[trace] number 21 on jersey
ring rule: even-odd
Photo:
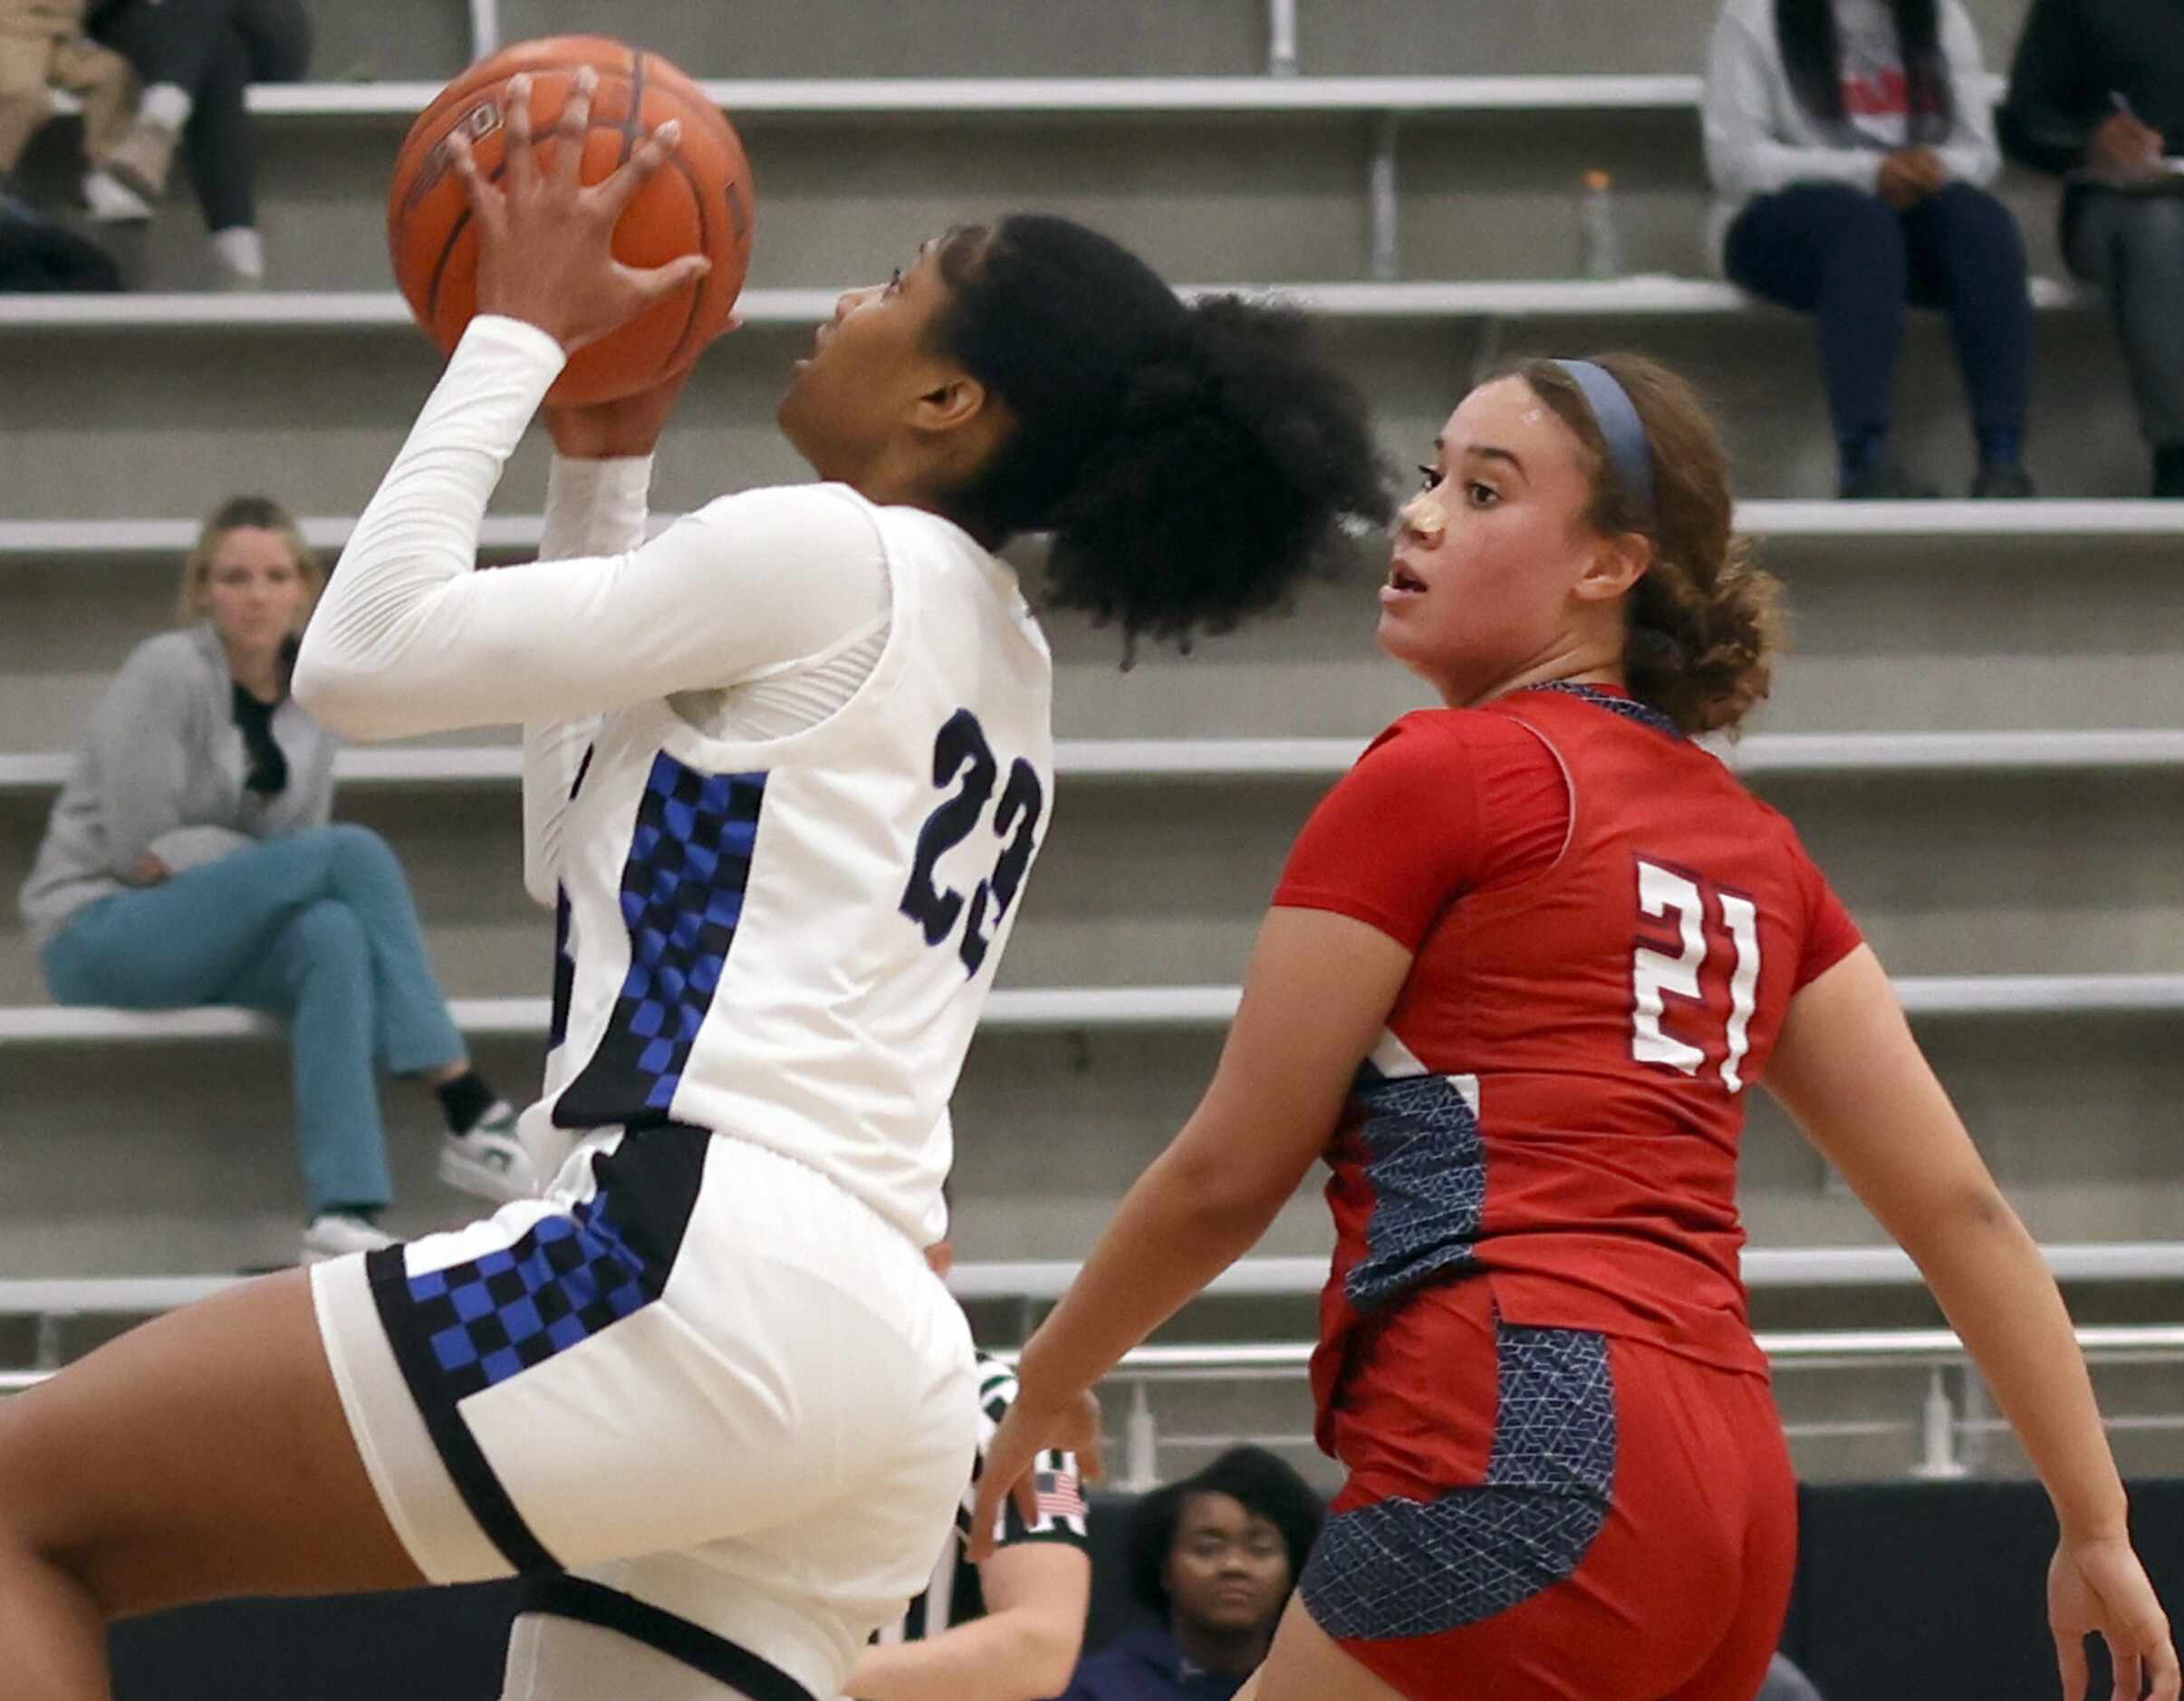
[[[1672,996],[1705,1007],[1702,977],[1716,954],[1708,930],[1727,946],[1729,1007],[1718,1076],[1733,1094],[1743,1090],[1740,1066],[1749,1049],[1749,1024],[1754,1013],[1760,965],[1756,908],[1749,898],[1710,888],[1686,874],[1641,860],[1637,861],[1638,905],[1642,918],[1671,924],[1678,945],[1672,952],[1642,941],[1633,948],[1632,1056],[1637,1062],[1669,1066],[1686,1075],[1696,1075],[1705,1063],[1709,1049],[1672,1030],[1668,1000]]]

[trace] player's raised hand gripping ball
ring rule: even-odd
[[[574,36],[517,44],[475,67],[446,90],[413,127],[398,160],[389,208],[390,240],[398,282],[423,329],[449,351],[476,312],[503,312],[541,325],[573,356],[549,397],[556,404],[583,404],[633,395],[688,369],[708,341],[726,329],[748,265],[755,201],[748,165],[734,130],[696,83],[656,55],[602,38]]]

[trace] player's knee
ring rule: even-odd
[[[304,908],[288,927],[283,941],[300,969],[361,963],[369,956],[363,926],[350,905],[338,899],[321,899]]]
[[[345,822],[317,830],[314,835],[327,858],[329,871],[337,885],[347,884],[357,889],[400,884],[404,879],[399,860],[384,839],[370,828]]]
[[[1933,206],[1949,231],[1951,240],[1969,245],[1987,258],[2002,264],[2022,258],[2023,236],[2014,215],[1996,197],[1971,184],[1954,181],[1934,195]]]
[[[313,831],[310,836],[322,844],[330,857],[356,867],[373,868],[394,861],[393,853],[382,837],[370,828],[353,822],[335,822]]]
[[[2121,226],[2120,243],[2130,266],[2143,276],[2157,276],[2168,284],[2184,276],[2184,197],[2149,197],[2142,205],[2132,207],[2131,218]]]
[[[1852,191],[1830,198],[1829,214],[1833,235],[1839,243],[1850,244],[1865,252],[1881,256],[1904,254],[1906,246],[1901,216],[1878,196]]]

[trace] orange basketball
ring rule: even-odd
[[[686,368],[726,325],[748,267],[755,198],[749,167],[736,130],[694,82],[657,54],[606,38],[572,35],[518,43],[477,64],[447,86],[411,128],[398,159],[390,194],[389,241],[397,282],[419,324],[444,352],[451,351],[476,310],[476,229],[462,182],[453,170],[448,139],[458,129],[469,137],[480,173],[495,182],[503,176],[505,85],[519,72],[532,76],[531,109],[541,169],[551,170],[558,150],[572,142],[558,127],[577,69],[588,63],[599,73],[579,171],[586,185],[601,180],[620,166],[647,134],[672,117],[683,124],[677,150],[625,209],[614,231],[613,252],[623,264],[648,268],[700,251],[713,261],[709,274],[573,356],[549,394],[553,402],[578,404],[612,399],[641,390]]]

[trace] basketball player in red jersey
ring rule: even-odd
[[[2066,1694],[2083,1694],[2087,1633],[2107,1638],[2121,1697],[2179,1693],[2170,1628],[2128,1538],[2125,1498],[2060,1295],[1919,1051],[1879,964],[1783,817],[1756,800],[1690,735],[1733,728],[1766,689],[1778,589],[1734,541],[1725,453],[1691,390],[1652,362],[1616,358],[1529,362],[1472,392],[1450,419],[1397,527],[1378,639],[1449,706],[1399,720],[1314,812],[1274,899],[1217,1072],[1194,1117],[1128,1196],[1073,1290],[1024,1351],[1021,1397],[990,1451],[992,1499],[1049,1444],[1089,1450],[1098,1422],[1085,1389],[1257,1237],[1320,1158],[1338,1238],[1313,1376],[1321,1441],[1349,1474],[1255,1690],[1256,1701],[1752,1701],[1780,1635],[1796,1549],[1794,1477],[1739,1281],[1735,1161],[1746,1089],[1763,1079],[1919,1264],[2038,1467],[2061,1523],[2048,1603]]]

